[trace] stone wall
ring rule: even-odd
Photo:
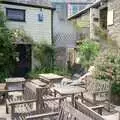
[[[109,34],[114,41],[115,39],[120,47],[120,0],[108,0],[108,12],[111,10],[113,10],[113,24],[109,25],[108,26],[108,30]]]
[[[72,20],[71,20],[73,24],[77,27],[77,30],[80,34],[81,36],[81,34],[86,37],[89,37],[90,35],[90,11],[89,10],[83,14],[79,15],[80,16],[76,18]]]
[[[99,26],[99,21],[100,15],[99,17],[100,12],[99,14],[99,9],[97,8],[90,8],[90,38],[92,39],[96,39],[95,32],[95,26]]]

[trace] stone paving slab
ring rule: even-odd
[[[6,114],[6,110],[5,105],[0,105],[0,120],[11,120],[10,115],[11,114]]]

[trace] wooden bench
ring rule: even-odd
[[[37,85],[32,83],[32,82],[28,82],[25,84],[25,88],[23,98],[20,100],[14,101],[14,98],[13,101],[10,101],[9,99],[8,103],[11,107],[11,119],[14,120],[14,119],[21,120],[25,120],[25,117],[28,115],[32,115],[36,113],[36,114],[39,113],[43,113],[47,111],[47,112],[54,111],[58,111],[59,109],[60,103],[62,99],[63,101],[63,97],[55,98],[49,96],[49,98],[46,94],[46,88],[40,87]]]

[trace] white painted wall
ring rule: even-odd
[[[3,6],[1,6],[5,13],[6,13],[6,7],[9,8],[23,9],[26,10],[26,20],[25,22],[21,22],[9,21],[7,23],[8,28],[13,29],[19,28],[24,29],[28,36],[32,37],[34,41],[40,42],[45,41],[50,44],[51,44],[51,10],[47,9],[42,9],[43,13],[44,19],[42,22],[38,21],[38,14],[40,13],[40,9],[38,8],[31,7],[19,6],[4,4],[1,5]]]

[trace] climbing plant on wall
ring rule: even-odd
[[[5,24],[6,22],[6,20],[4,16],[3,12],[0,11],[0,82],[4,82],[4,79],[9,76],[10,76],[14,69],[15,55],[14,57],[15,53],[14,55],[15,52],[14,49],[14,45],[12,43],[11,31],[7,28]]]

